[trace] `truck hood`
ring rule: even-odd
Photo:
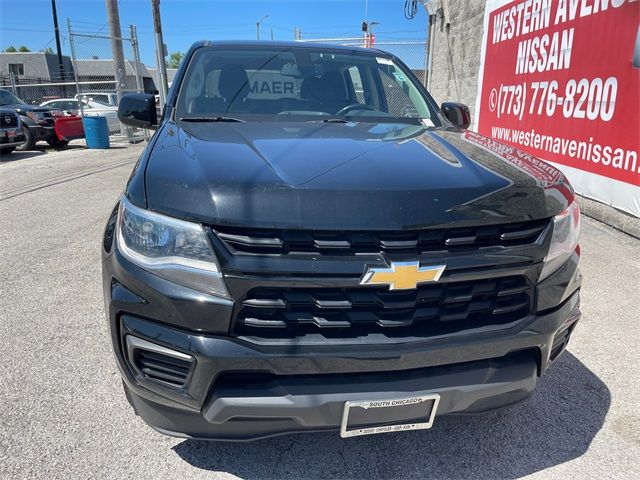
[[[160,131],[146,166],[145,183],[147,207],[158,212],[211,225],[226,225],[272,228],[346,230],[400,230],[452,225],[460,226],[521,221],[552,217],[564,209],[573,198],[573,193],[564,176],[555,168],[511,147],[500,144],[475,133],[402,124],[340,123],[307,122],[194,123],[183,127],[170,121]]]
[[[36,105],[24,104],[14,104],[2,105],[2,108],[20,112],[47,112],[53,110],[49,107]]]

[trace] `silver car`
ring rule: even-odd
[[[106,117],[108,126],[110,133],[120,132],[120,124],[117,115],[117,107],[105,105],[99,102],[91,100],[82,100],[82,106],[78,99],[74,98],[68,98],[66,99],[57,99],[44,102],[40,106],[45,106],[63,111],[66,115],[75,116],[80,115],[81,106],[83,116],[101,116]]]

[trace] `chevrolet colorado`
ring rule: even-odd
[[[469,108],[450,102],[438,107],[410,69],[394,56],[378,50],[328,45],[276,42],[198,42],[191,47],[176,76],[159,121],[153,95],[124,95],[117,114],[124,124],[155,129],[107,223],[102,243],[104,299],[113,348],[128,399],[137,414],[158,431],[182,437],[223,440],[247,440],[298,431],[337,430],[342,437],[427,428],[441,415],[484,412],[523,401],[562,352],[579,318],[579,210],[569,183],[557,169],[524,153],[469,131]]]

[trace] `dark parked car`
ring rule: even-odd
[[[59,140],[54,129],[54,116],[57,112],[51,108],[28,104],[8,91],[0,89],[0,107],[12,110],[19,114],[24,131],[25,141],[17,150],[32,150],[38,141],[44,140],[50,145],[54,147],[64,147],[68,142],[63,140]]]
[[[19,115],[12,110],[0,108],[0,154],[8,154],[14,151],[15,148],[23,144],[25,140],[24,132],[22,126]]]
[[[156,129],[107,224],[102,244],[104,298],[113,347],[128,398],[136,413],[157,430],[176,436],[237,441],[296,431],[338,430],[343,437],[430,427],[438,415],[487,412],[525,399],[564,349],[579,318],[579,211],[572,189],[561,172],[524,153],[468,131],[469,110],[460,104],[437,105],[401,60],[383,51],[315,44],[260,42],[199,42],[190,49],[178,71],[159,123],[153,95],[125,95],[119,105],[119,119],[126,124]]]

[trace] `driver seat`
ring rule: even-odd
[[[344,78],[338,71],[327,71],[320,79],[317,86],[318,90],[316,95],[322,106],[323,110],[334,114],[342,108],[350,104],[350,102]]]

